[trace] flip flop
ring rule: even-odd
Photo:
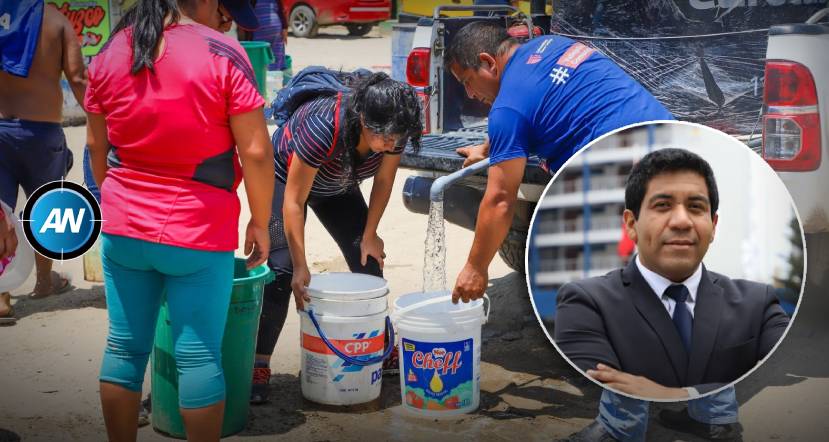
[[[40,299],[45,298],[52,295],[58,295],[66,292],[74,288],[71,284],[71,279],[69,276],[56,272],[52,271],[50,276],[52,279],[53,290],[51,292],[43,294],[39,294],[34,291],[28,296],[32,299]],[[57,282],[58,283],[62,281],[64,283],[56,289],[54,288]]]
[[[4,316],[0,316],[0,326],[14,325],[19,320],[15,316],[14,308],[10,306],[9,310]]]

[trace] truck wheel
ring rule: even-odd
[[[346,26],[348,30],[349,35],[354,36],[364,36],[368,34],[374,26],[371,24],[347,24]]]
[[[299,5],[292,10],[288,22],[293,36],[301,38],[312,38],[316,36],[318,31],[318,26],[314,11],[309,7],[305,5]]]
[[[527,237],[527,232],[511,229],[499,248],[499,255],[508,266],[519,273],[525,273],[525,256]]]

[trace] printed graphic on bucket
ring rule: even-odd
[[[402,338],[403,353],[401,359],[405,373],[405,398],[407,405],[414,408],[430,410],[452,410],[462,408],[471,404],[473,399],[473,339],[441,343],[425,343]]]
[[[354,365],[339,359],[320,337],[309,334],[302,333],[302,348],[323,357],[314,357],[309,354],[306,358],[306,364],[310,372],[316,372],[323,377],[327,370],[333,370],[336,374],[331,380],[336,383],[342,381],[346,374],[360,372],[368,367],[358,365]],[[330,343],[341,352],[356,359],[367,359],[375,356],[384,350],[385,342],[385,334],[379,330],[375,330],[369,333],[353,333],[353,339],[329,339]],[[371,385],[378,381],[381,375],[373,375]]]

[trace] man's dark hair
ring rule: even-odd
[[[463,69],[477,69],[481,63],[479,57],[479,53],[488,53],[494,57],[500,55],[514,44],[518,44],[518,40],[508,34],[506,28],[497,23],[480,21],[468,24],[461,28],[453,38],[444,56],[445,65],[448,69],[454,64]]]
[[[634,165],[626,181],[625,196],[625,208],[632,211],[637,220],[646,192],[648,183],[656,176],[665,173],[688,171],[696,173],[704,178],[708,192],[711,216],[717,212],[719,200],[716,182],[713,172],[708,162],[701,157],[687,150],[674,148],[667,148],[654,151],[644,156],[638,163]]]

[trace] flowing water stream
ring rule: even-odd
[[[423,272],[423,292],[438,291],[446,290],[446,272],[445,265],[446,257],[445,230],[443,212],[443,201],[434,201],[430,203],[429,217],[425,244],[425,248]]]

